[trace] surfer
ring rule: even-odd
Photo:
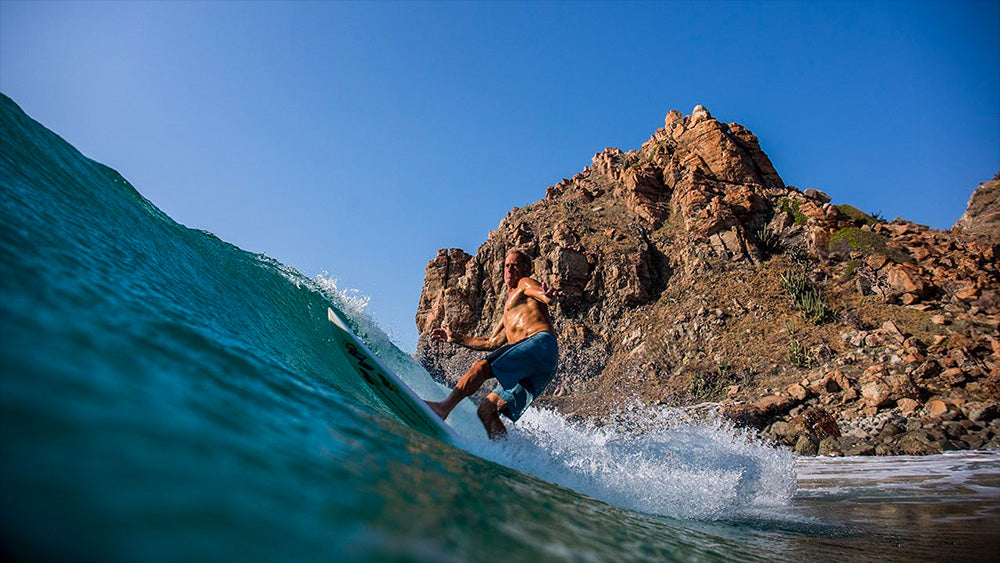
[[[444,420],[461,400],[472,395],[490,378],[497,378],[498,385],[479,406],[477,413],[491,439],[503,437],[507,431],[498,414],[502,414],[514,422],[518,420],[530,402],[541,393],[555,374],[558,362],[557,342],[548,306],[562,296],[562,292],[530,278],[532,264],[530,258],[520,250],[507,253],[504,264],[504,280],[507,287],[507,295],[502,319],[490,336],[486,338],[455,333],[447,325],[431,330],[432,341],[454,343],[477,351],[493,351],[483,359],[476,361],[460,379],[448,397],[440,402],[427,402],[428,406]]]

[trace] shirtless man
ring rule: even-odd
[[[562,296],[562,292],[530,278],[531,260],[525,253],[513,251],[506,256],[504,264],[504,279],[508,290],[502,319],[490,336],[486,338],[456,334],[447,325],[431,331],[432,341],[455,343],[474,350],[493,351],[486,358],[476,361],[445,400],[438,402],[427,402],[428,406],[444,420],[461,400],[472,395],[492,376],[500,383],[479,407],[477,413],[491,439],[503,437],[507,431],[498,415],[503,414],[513,422],[517,420],[531,401],[540,394],[555,374],[558,362],[558,349],[548,305]]]

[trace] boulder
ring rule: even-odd
[[[925,431],[917,430],[902,435],[898,440],[898,447],[901,453],[908,455],[929,455],[941,452],[941,444],[933,440]]]
[[[906,264],[898,264],[887,267],[886,280],[892,292],[897,295],[910,294],[919,297],[924,296],[928,289],[928,285],[910,265]]]
[[[865,440],[846,436],[839,439],[839,450],[846,456],[870,456],[875,455],[875,447],[869,442]]]
[[[819,190],[809,188],[803,191],[803,195],[807,198],[817,201],[822,204],[828,203],[832,200],[827,194]]]
[[[798,401],[805,401],[809,395],[809,391],[805,387],[800,384],[794,384],[789,386],[786,390],[790,397],[791,397]]]
[[[763,417],[761,411],[752,405],[741,403],[735,403],[723,406],[720,410],[720,414],[738,427],[762,428],[767,425],[767,421]]]
[[[753,407],[760,412],[763,417],[771,417],[780,415],[786,413],[799,403],[792,397],[777,395],[771,395],[762,398],[753,403]]]
[[[833,393],[851,390],[852,386],[850,379],[839,369],[829,371],[821,378],[810,384],[809,388],[812,393],[819,394]]]
[[[801,402],[791,397],[779,395],[770,395],[757,400],[753,404],[735,403],[724,406],[719,412],[738,426],[762,429],[768,425],[774,419],[785,414]]]
[[[941,424],[941,429],[943,429],[945,435],[950,439],[957,439],[967,434],[968,432],[966,427],[957,421],[948,421]]]
[[[803,456],[815,456],[818,452],[818,441],[814,438],[807,435],[801,435],[795,443],[794,450],[796,454]]]
[[[941,372],[938,377],[943,383],[945,388],[951,388],[956,387],[966,382],[967,377],[964,371],[959,368],[950,368]]]
[[[940,399],[936,399],[931,401],[930,401],[924,406],[928,416],[938,417],[949,411],[949,405]]]
[[[997,419],[1000,418],[1000,405],[995,403],[977,407],[970,410],[968,415],[968,419],[975,422],[984,423],[988,423]]]
[[[877,435],[877,439],[882,442],[887,441],[893,437],[902,434],[907,431],[906,425],[898,422],[891,421],[884,425]]]
[[[783,421],[777,421],[770,425],[764,435],[771,440],[776,442],[787,443],[787,430],[788,424]]]
[[[786,431],[786,435],[791,436],[797,436],[806,435],[811,436],[820,440],[827,437],[839,437],[841,434],[839,426],[834,418],[824,409],[817,407],[809,407],[799,414],[791,418],[788,422]]]
[[[979,434],[966,434],[959,439],[966,444],[968,449],[978,450],[983,448],[987,441],[988,440]]]
[[[920,406],[919,402],[911,398],[904,398],[897,401],[897,405],[899,408],[902,414],[907,415],[912,414]]]
[[[805,201],[800,205],[799,210],[800,213],[812,220],[820,222],[824,222],[826,218],[826,214],[821,206],[812,201]]]
[[[841,448],[838,438],[832,437],[827,437],[820,441],[817,448],[817,455],[823,456],[834,457],[844,456],[844,454]]]
[[[895,323],[890,320],[886,320],[881,327],[885,335],[891,340],[898,344],[902,344],[906,338]]]
[[[888,406],[893,403],[893,399],[890,386],[886,382],[879,379],[873,379],[862,385],[861,390],[861,395],[865,404],[870,407],[876,408],[880,408]]]

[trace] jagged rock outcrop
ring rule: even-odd
[[[996,262],[1000,249],[989,235],[997,211],[996,180],[977,189],[966,215],[950,233],[899,220],[888,223],[845,204],[834,204],[823,191],[786,186],[748,128],[714,119],[706,108],[697,105],[688,117],[671,110],[660,128],[636,151],[607,148],[579,173],[547,188],[544,199],[509,213],[472,257],[459,249],[443,250],[428,264],[416,320],[420,335],[416,356],[435,375],[452,384],[480,354],[428,340],[430,330],[445,323],[464,333],[487,335],[499,321],[504,297],[501,265],[508,250],[523,250],[533,258],[534,277],[562,289],[567,298],[554,311],[561,349],[560,371],[540,402],[560,409],[566,416],[605,417],[629,402],[676,405],[725,400],[720,412],[802,452],[828,454],[896,453],[1000,443],[1000,343],[1000,273]],[[938,439],[941,423],[961,421],[963,430],[951,427],[948,440]],[[888,419],[906,431],[880,437]]]
[[[469,287],[466,269],[473,257],[460,249],[441,249],[436,258],[429,262],[425,270],[424,290],[417,311],[417,317],[424,319],[424,329],[452,324],[458,327],[472,327],[478,319],[474,318],[478,293],[477,288]]]
[[[953,231],[958,231],[983,238],[993,244],[1000,244],[1000,173],[991,180],[982,184],[975,189],[969,200],[966,211],[953,227]]]

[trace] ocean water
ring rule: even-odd
[[[0,556],[7,560],[44,561],[810,561],[847,557],[864,560],[994,560],[1000,546],[1000,453],[974,452],[917,458],[798,459],[725,425],[697,423],[674,411],[633,409],[603,428],[568,422],[554,412],[532,408],[501,444],[488,441],[468,403],[449,419],[462,438],[450,446],[401,425],[359,382],[335,347],[324,310],[335,306],[375,352],[422,396],[440,399],[445,391],[365,315],[362,295],[338,287],[333,277],[309,278],[265,256],[248,253],[204,232],[185,228],[154,207],[114,170],[86,158],[0,95]]]

